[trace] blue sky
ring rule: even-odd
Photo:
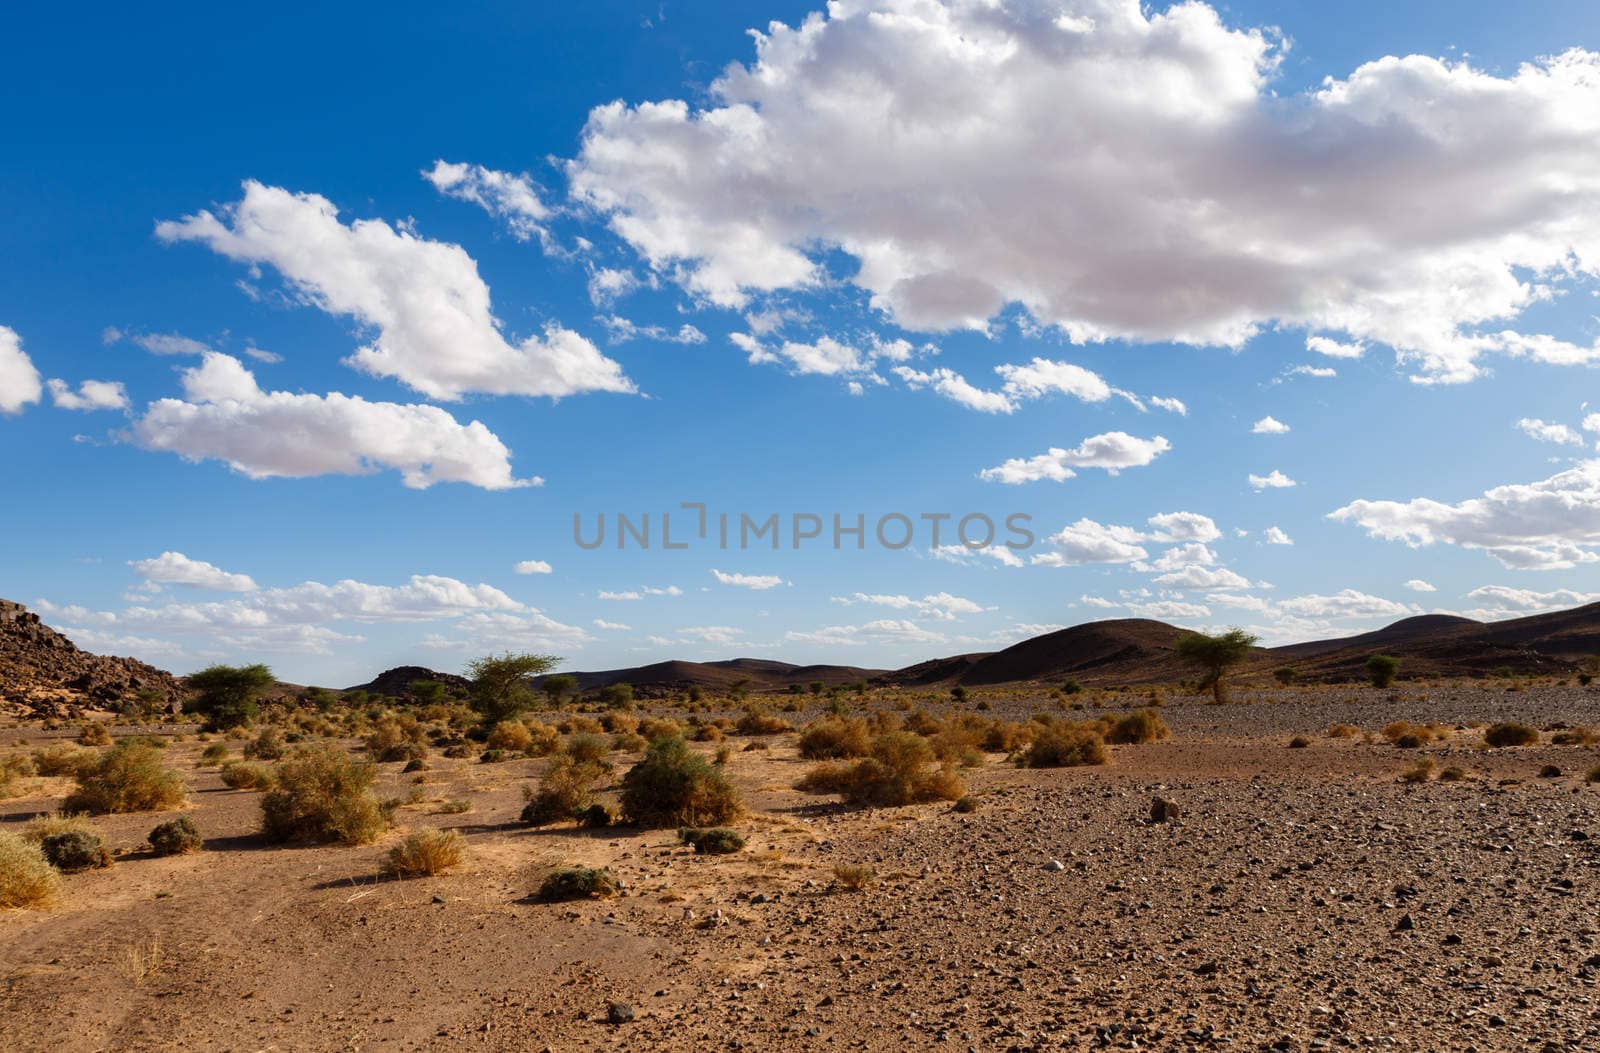
[[[341,686],[403,661],[450,669],[490,649],[552,650],[578,669],[743,655],[881,666],[1000,646],[1052,626],[1137,614],[1199,627],[1245,624],[1274,642],[1353,633],[1423,610],[1503,618],[1600,598],[1600,415],[1590,425],[1600,241],[1600,23],[1593,4],[1261,4],[1140,8],[1117,0],[985,5],[850,0],[822,14],[817,4],[388,5],[382,10],[74,12],[27,4],[7,12],[14,39],[0,163],[0,429],[8,545],[0,594],[34,606],[85,645],[185,671],[213,661],[267,660],[285,678]],[[1038,544],[1013,553],[932,552],[924,525],[908,549],[597,549],[573,543],[573,516],[676,512],[686,500],[749,515],[1028,514]]]

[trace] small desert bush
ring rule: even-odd
[[[982,746],[986,752],[1012,754],[1028,745],[1032,739],[1034,728],[1030,725],[1025,725],[999,720],[995,720],[989,723],[985,731]]]
[[[757,707],[749,707],[737,721],[735,729],[739,734],[751,736],[780,734],[791,730],[791,726],[787,720],[770,714]]]
[[[78,813],[59,812],[37,817],[29,821],[23,829],[23,838],[33,844],[40,844],[47,837],[64,832],[89,831],[93,829],[86,816]]]
[[[620,887],[608,869],[579,866],[559,868],[550,872],[544,879],[538,891],[538,898],[548,902],[594,898],[604,898],[614,895]]]
[[[720,827],[706,829],[690,827],[684,827],[677,830],[680,843],[692,846],[697,854],[719,855],[736,853],[745,846],[745,838],[734,830]]]
[[[1020,755],[1019,762],[1021,766],[1031,768],[1046,768],[1102,765],[1109,761],[1109,751],[1100,733],[1092,727],[1065,721],[1037,725],[1032,741]]]
[[[534,737],[530,728],[520,721],[506,720],[498,723],[490,730],[485,743],[492,750],[522,753],[527,751],[534,745]]]
[[[557,752],[561,746],[561,737],[559,731],[552,725],[534,721],[524,721],[530,736],[530,743],[523,751],[531,757],[544,757]]]
[[[971,795],[966,795],[956,800],[953,806],[953,811],[962,814],[969,814],[978,811],[981,805],[979,799]]]
[[[602,763],[578,759],[569,753],[562,752],[552,757],[535,791],[524,790],[525,804],[520,821],[536,826],[543,826],[575,818],[577,813],[592,803],[593,786],[608,770]]]
[[[861,891],[878,884],[878,875],[876,869],[870,865],[838,863],[833,866],[833,873],[835,881],[841,888],[850,891]]]
[[[222,765],[219,775],[224,784],[231,789],[254,790],[263,790],[270,789],[276,781],[276,774],[269,765],[239,761],[231,761]]]
[[[567,719],[557,726],[559,731],[565,735],[574,735],[583,734],[600,735],[604,730],[603,724],[587,716],[576,715]]]
[[[1588,771],[1585,776],[1585,782],[1592,784],[1596,783],[1600,783],[1600,766],[1596,766]]]
[[[1288,744],[1289,748],[1294,749],[1299,749],[1308,748],[1311,744],[1309,738],[1298,735],[1291,738]]]
[[[212,742],[201,753],[200,762],[201,766],[214,766],[221,765],[229,756],[229,750],[226,744],[222,742]]]
[[[1403,772],[1400,777],[1402,783],[1413,784],[1427,782],[1431,778],[1435,766],[1432,759],[1424,758],[1411,768]]]
[[[386,716],[379,719],[365,741],[366,750],[373,759],[380,762],[400,762],[425,758],[427,754],[427,735],[425,727],[414,717],[408,714],[397,716]]]
[[[934,753],[926,740],[912,732],[895,731],[881,734],[872,739],[871,755],[853,762],[821,764],[808,772],[795,786],[803,791],[841,794],[851,803],[875,806],[897,806],[937,800],[956,800],[965,794],[965,785],[949,767],[928,767],[934,760]]]
[[[263,832],[271,841],[364,844],[373,840],[388,827],[388,817],[371,789],[377,770],[369,763],[355,761],[333,744],[299,746],[279,768],[277,785],[262,797]]]
[[[161,823],[151,830],[148,836],[148,840],[155,854],[159,856],[182,854],[198,851],[203,847],[203,839],[197,826],[189,816],[181,816]]]
[[[942,763],[953,764],[968,768],[980,767],[984,761],[983,738],[982,730],[952,721],[927,738],[936,759]]]
[[[75,777],[80,770],[92,765],[98,761],[99,755],[93,751],[64,744],[57,744],[34,752],[32,759],[38,774],[43,776],[52,777],[62,776]]]
[[[563,752],[581,762],[598,763],[604,762],[611,751],[611,742],[600,733],[583,732],[571,736],[563,747]]]
[[[459,798],[445,801],[439,805],[437,810],[439,814],[464,814],[470,812],[473,807],[471,799]]]
[[[866,756],[871,752],[872,742],[866,722],[858,718],[827,717],[814,722],[802,731],[798,742],[800,756],[805,759],[820,760]]]
[[[622,812],[628,821],[646,827],[708,826],[721,825],[737,817],[744,810],[740,796],[721,769],[709,763],[680,737],[653,741],[643,758],[626,773],[622,781]]]
[[[1106,742],[1114,744],[1141,744],[1167,739],[1170,735],[1170,729],[1158,712],[1147,708],[1127,714],[1114,722],[1104,736]]]
[[[614,811],[603,803],[596,802],[576,811],[573,816],[579,827],[593,829],[610,827],[615,821],[616,817]]]
[[[163,767],[160,751],[150,746],[121,744],[105,751],[94,765],[82,767],[77,775],[78,787],[63,803],[68,811],[83,811],[97,814],[163,810],[180,806],[185,799],[186,787],[179,774]]]
[[[40,847],[8,831],[0,831],[0,909],[34,909],[49,906],[58,898],[61,886],[59,874],[46,860]]]
[[[636,731],[650,742],[658,739],[678,737],[683,733],[679,724],[672,720],[668,719],[646,717],[639,720]]]
[[[55,833],[43,838],[39,847],[45,859],[50,865],[63,872],[74,872],[94,868],[110,867],[111,857],[100,836],[92,831],[80,829]]]
[[[287,750],[287,746],[283,732],[275,726],[266,726],[256,738],[245,745],[243,751],[245,758],[253,760],[272,761],[281,760]]]
[[[1438,779],[1443,782],[1456,782],[1463,781],[1466,777],[1466,773],[1459,767],[1453,765],[1442,770],[1439,774]]]
[[[1515,722],[1499,722],[1484,731],[1484,744],[1493,747],[1514,747],[1534,745],[1539,741],[1539,732],[1530,726]]]
[[[112,737],[108,729],[104,724],[92,723],[83,727],[76,739],[78,745],[88,747],[104,747],[112,744]]]
[[[425,829],[412,832],[399,844],[390,849],[384,868],[385,875],[396,877],[432,876],[459,865],[464,859],[466,844],[460,832]]]
[[[1434,740],[1444,740],[1449,738],[1451,729],[1434,721],[1424,725],[1402,720],[1389,723],[1381,730],[1382,737],[1396,746],[1403,748],[1415,748]]]
[[[722,729],[714,724],[701,724],[694,726],[688,737],[693,741],[700,742],[720,742],[725,738]]]
[[[1344,739],[1357,738],[1361,733],[1361,729],[1357,726],[1345,723],[1335,723],[1328,728],[1326,733],[1329,738]]]

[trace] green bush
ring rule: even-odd
[[[237,761],[231,761],[222,765],[219,775],[224,784],[231,789],[252,790],[269,790],[276,782],[276,772],[268,765]]]
[[[189,816],[181,816],[161,823],[151,830],[148,839],[154,853],[159,856],[183,854],[198,851],[203,847],[203,839],[196,825]]]
[[[1378,688],[1387,688],[1393,683],[1401,664],[1399,659],[1391,656],[1383,655],[1374,655],[1367,660],[1365,667],[1372,685]]]
[[[558,753],[550,759],[536,791],[525,791],[525,805],[520,816],[521,821],[536,826],[543,826],[576,818],[578,813],[592,804],[593,785],[609,770],[598,762],[578,759],[569,753]]]
[[[272,841],[289,842],[364,844],[373,840],[388,827],[388,816],[371,790],[377,772],[370,763],[354,761],[339,748],[330,744],[299,746],[279,768],[277,785],[262,797],[263,833]]]
[[[185,801],[186,787],[178,773],[163,768],[161,751],[147,745],[137,744],[120,744],[102,753],[97,762],[80,770],[77,777],[79,787],[64,802],[64,810],[97,814],[163,810],[177,807]]]
[[[87,869],[108,867],[111,863],[111,856],[99,835],[89,830],[74,830],[53,834],[44,838],[39,846],[48,864],[63,872],[73,872]]]
[[[739,795],[722,771],[690,748],[681,737],[658,739],[651,744],[643,759],[627,772],[622,781],[622,811],[628,822],[647,827],[707,826],[721,825],[737,817],[743,810]]]
[[[269,726],[263,729],[255,739],[245,745],[243,752],[247,759],[267,761],[281,760],[287,749],[283,733],[279,728]]]
[[[214,665],[189,676],[187,686],[196,693],[186,706],[188,710],[205,716],[207,730],[227,730],[252,723],[258,713],[260,696],[275,683],[271,670],[264,664],[239,667]]]
[[[562,868],[551,871],[544,879],[538,891],[538,898],[548,902],[607,897],[614,895],[620,887],[608,869],[579,866]]]

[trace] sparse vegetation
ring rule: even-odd
[[[161,823],[151,830],[148,836],[148,840],[155,854],[159,856],[182,854],[198,851],[203,847],[203,839],[194,821],[188,816],[181,816]]]
[[[229,757],[230,753],[228,746],[222,742],[214,742],[207,745],[200,755],[200,766],[219,766]]]
[[[1104,735],[1106,741],[1113,744],[1139,744],[1159,741],[1170,737],[1170,729],[1160,714],[1153,709],[1146,708],[1128,714],[1114,721]]]
[[[1294,683],[1298,677],[1298,672],[1294,667],[1285,666],[1275,669],[1273,672],[1274,679],[1282,686],[1286,687]]]
[[[520,816],[521,821],[536,826],[543,826],[575,818],[578,812],[591,804],[594,783],[609,770],[597,761],[579,759],[567,751],[552,756],[536,791],[525,791],[525,805]]]
[[[262,730],[258,736],[244,747],[243,752],[245,757],[252,760],[275,761],[282,759],[287,749],[283,732],[275,726],[268,726]]]
[[[0,831],[0,909],[37,909],[49,906],[58,900],[61,887],[59,873],[47,862],[39,845],[29,842],[9,831]]]
[[[859,718],[825,717],[810,724],[801,733],[798,744],[800,756],[805,759],[820,760],[867,756],[871,750],[871,736],[865,721]]]
[[[1442,782],[1455,782],[1464,781],[1466,777],[1464,770],[1456,766],[1450,766],[1445,768],[1439,773],[1438,780]]]
[[[40,841],[40,849],[46,861],[58,870],[66,873],[111,866],[111,856],[98,833],[85,829],[74,829],[51,834]]]
[[[384,868],[385,875],[400,878],[436,875],[461,864],[465,856],[466,841],[458,831],[443,831],[429,828],[412,832],[399,844],[390,849]]]
[[[1310,740],[1305,736],[1301,735],[1296,735],[1291,738],[1287,746],[1292,749],[1301,749],[1308,748],[1311,744]]]
[[[1106,764],[1109,759],[1109,751],[1099,730],[1092,726],[1065,721],[1055,721],[1038,727],[1031,741],[1019,758],[1019,765],[1029,768],[1073,767]]]
[[[163,768],[161,751],[147,745],[124,743],[106,750],[93,765],[84,765],[77,774],[78,787],[64,802],[64,809],[97,814],[163,810],[179,806],[185,801],[186,787],[179,773]]]
[[[270,766],[242,761],[231,761],[222,765],[219,775],[224,784],[231,789],[250,790],[268,790],[276,783],[276,773]]]
[[[300,745],[279,768],[277,785],[261,798],[263,833],[272,841],[289,842],[364,844],[374,840],[388,825],[388,818],[371,789],[376,773],[372,764],[355,761],[333,744]]]
[[[472,707],[481,717],[485,727],[493,727],[535,706],[533,680],[554,668],[562,659],[551,655],[506,652],[500,655],[482,657],[468,664],[468,675],[471,679],[470,698]]]
[[[745,846],[745,838],[734,830],[720,827],[706,829],[691,827],[679,828],[678,835],[681,843],[692,846],[697,854],[717,855],[737,853]]]
[[[1423,758],[1412,767],[1406,770],[1401,774],[1400,778],[1403,783],[1412,784],[1427,782],[1432,776],[1435,764],[1431,758]]]
[[[910,731],[888,731],[873,738],[870,756],[853,762],[824,764],[812,769],[796,784],[796,788],[809,792],[838,793],[851,803],[873,806],[897,806],[937,800],[956,800],[965,794],[965,787],[959,776],[947,766],[929,767],[935,760],[933,751],[926,740]]]
[[[76,739],[77,744],[87,747],[104,747],[112,744],[112,737],[109,730],[104,724],[92,723],[83,727]]]
[[[722,825],[737,817],[743,809],[740,797],[721,769],[709,763],[681,738],[666,738],[652,742],[643,759],[627,772],[622,781],[622,812],[627,821],[646,827],[709,826]]]
[[[876,885],[878,881],[878,872],[871,865],[839,863],[833,866],[833,873],[836,884],[842,889],[848,891],[863,891]]]
[[[1335,723],[1328,728],[1326,733],[1328,738],[1345,739],[1360,737],[1361,730],[1358,726],[1346,723]]]
[[[619,885],[608,869],[580,866],[559,868],[550,872],[543,880],[538,891],[538,898],[547,902],[609,897],[619,892]]]

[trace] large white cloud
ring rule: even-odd
[[[1051,448],[1045,453],[1029,458],[1013,458],[996,467],[985,469],[980,474],[981,479],[1011,484],[1018,484],[1046,479],[1057,482],[1072,478],[1076,475],[1075,468],[1100,468],[1115,476],[1121,469],[1148,465],[1160,454],[1172,448],[1170,442],[1160,435],[1146,440],[1119,431],[1088,437],[1072,449]]]
[[[1600,545],[1600,460],[1589,460],[1540,481],[1494,487],[1480,496],[1452,504],[1422,497],[1407,501],[1356,500],[1330,513],[1328,518],[1357,524],[1375,538],[1403,542],[1415,548],[1440,543],[1487,551],[1508,568],[1542,570],[1563,569],[1600,560],[1594,549]]]
[[[831,596],[832,602],[848,606],[860,604],[882,606],[900,610],[915,610],[919,616],[947,621],[955,620],[958,615],[981,613],[986,609],[975,601],[946,592],[927,595],[919,600],[904,594],[869,594],[857,592],[849,596]]]
[[[127,408],[129,403],[123,383],[113,381],[83,380],[75,392],[67,382],[60,379],[52,378],[46,382],[55,408],[79,411],[118,410]]]
[[[157,584],[179,584],[220,591],[253,592],[258,587],[249,575],[226,571],[208,562],[193,559],[182,553],[170,550],[162,552],[158,557],[129,562],[132,569],[144,581]]]
[[[574,198],[596,211],[654,267],[716,304],[742,305],[751,293],[822,285],[822,254],[838,248],[860,262],[851,279],[900,324],[923,331],[985,326],[1011,301],[1081,341],[1115,338],[1238,346],[1272,323],[1305,329],[1318,352],[1352,358],[1364,342],[1388,344],[1426,380],[1473,378],[1486,351],[1563,362],[1595,361],[1600,349],[1507,329],[1526,308],[1583,275],[1600,275],[1600,55],[1577,50],[1527,63],[1505,77],[1423,55],[1378,58],[1307,93],[1285,96],[1273,84],[1285,47],[1272,31],[1231,27],[1201,1],[1148,11],[1136,0],[837,0],[796,27],[774,23],[756,37],[756,62],[728,67],[699,111],[680,99],[596,107],[568,173]]]
[[[407,226],[396,228],[379,219],[341,223],[333,203],[316,194],[298,194],[252,181],[245,183],[243,199],[216,214],[208,211],[157,225],[157,235],[165,241],[198,241],[232,260],[276,268],[300,297],[331,314],[351,317],[376,331],[372,340],[356,350],[349,363],[376,376],[392,377],[436,399],[455,400],[470,392],[559,397],[587,391],[631,392],[635,389],[620,367],[581,335],[553,324],[516,344],[508,342],[492,312],[489,290],[472,258],[458,245],[424,239]]]
[[[1308,594],[1281,601],[1277,606],[1280,611],[1296,616],[1316,618],[1349,618],[1402,617],[1420,612],[1417,608],[1348,588],[1331,595]]]
[[[25,406],[39,401],[43,391],[41,377],[27,353],[23,350],[20,336],[11,328],[0,325],[0,414],[12,414],[20,412]]]
[[[131,430],[136,441],[145,448],[174,452],[190,460],[219,459],[251,478],[316,476],[326,474],[367,474],[387,467],[400,471],[405,486],[421,490],[439,482],[463,482],[495,491],[538,483],[538,479],[520,480],[513,477],[508,448],[478,420],[463,426],[443,409],[427,405],[374,402],[337,393],[319,395],[261,391],[252,373],[233,357],[207,351],[200,365],[181,374],[186,399],[165,398],[152,403]]]
[[[1102,524],[1092,519],[1082,518],[1047,538],[1052,550],[1033,555],[1030,562],[1036,565],[1057,567],[1096,564],[1130,563],[1146,559],[1149,553],[1137,543],[1145,539],[1143,534],[1128,527]]]

